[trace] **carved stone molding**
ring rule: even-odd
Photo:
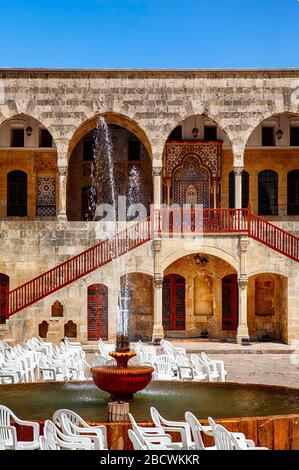
[[[153,167],[153,172],[154,176],[162,176],[162,167]]]
[[[67,176],[68,167],[66,166],[58,166],[58,171],[60,176]]]
[[[163,277],[160,275],[155,275],[154,280],[154,286],[157,288],[162,288],[163,284]]]
[[[242,167],[234,167],[234,175],[237,176],[242,176],[242,174],[244,170],[244,168]]]
[[[166,144],[165,157],[165,177],[172,177],[174,169],[178,166],[181,165],[185,157],[193,155],[199,158],[204,165],[210,169],[213,178],[220,178],[220,170],[222,142],[215,142],[211,143],[201,142],[184,142],[170,143],[172,142]]]

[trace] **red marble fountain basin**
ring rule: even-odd
[[[108,367],[95,367],[91,369],[93,380],[96,386],[100,389],[110,394],[114,397],[123,399],[128,398],[132,398],[133,394],[144,389],[151,381],[154,369],[149,366],[139,366],[124,368],[120,368],[116,366],[112,366]]]

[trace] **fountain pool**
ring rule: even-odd
[[[183,420],[185,411],[189,410],[201,419],[211,416],[215,418],[232,418],[280,415],[299,414],[299,389],[259,385],[251,385],[228,383],[161,382],[153,381],[147,388],[135,395],[134,399],[130,404],[130,410],[137,420],[141,422],[150,420],[149,410],[150,406],[155,406],[159,411],[170,419],[177,420]],[[4,385],[0,386],[0,403],[10,407],[20,418],[42,421],[51,417],[54,411],[60,408],[69,408],[79,413],[84,419],[104,423],[107,419],[107,404],[110,398],[109,394],[100,390],[91,382],[47,383]]]

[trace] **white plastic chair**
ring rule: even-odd
[[[107,428],[103,425],[91,426],[83,420],[83,418],[73,411],[66,409],[60,409],[54,413],[52,418],[54,423],[66,434],[72,436],[77,436],[84,435],[92,437],[96,436],[99,440],[101,445],[101,450],[108,450],[107,435]]]
[[[202,351],[201,356],[204,362],[208,363],[206,364],[212,363],[216,364],[216,367],[218,371],[220,376],[220,380],[223,382],[225,382],[227,374],[227,371],[225,370],[224,361],[220,360],[212,359],[209,357],[207,355],[204,351],[203,353]]]
[[[253,441],[249,440],[239,439],[231,432],[221,425],[217,424],[210,418],[208,418],[209,421],[213,430],[214,437],[217,450],[269,450],[265,447],[256,447]]]
[[[128,415],[131,423],[133,432],[135,433],[143,445],[147,445],[148,443],[156,445],[163,444],[167,444],[167,448],[170,449],[177,450],[181,449],[181,444],[173,443],[170,435],[166,434],[162,428],[158,427],[145,427],[139,426],[134,418],[130,412]]]
[[[187,357],[181,354],[178,354],[175,360],[178,368],[178,378],[181,380],[194,380],[194,369],[192,365]]]
[[[40,429],[39,424],[34,422],[22,420],[15,415],[9,408],[3,405],[0,405],[0,440],[6,449],[11,450],[35,450],[39,448],[39,437]],[[16,429],[12,425],[12,421],[17,424],[24,427],[29,427],[33,429],[33,441],[18,441],[17,438]]]
[[[202,368],[204,367],[206,371],[208,380],[211,382],[219,379],[220,378],[220,374],[217,369],[217,367],[215,363],[206,363],[200,356],[196,354],[192,354],[191,357],[191,362],[195,367]]]
[[[186,422],[189,424],[195,445],[195,449],[198,450],[204,450],[206,449],[211,450],[215,450],[216,448],[215,446],[207,447],[205,447],[202,437],[202,433],[203,433],[209,436],[213,436],[213,434],[211,426],[206,426],[202,425],[194,415],[194,414],[190,412],[186,412],[185,415]]]
[[[46,419],[44,427],[44,438],[47,443],[43,442],[43,445],[48,446],[47,450],[94,450],[92,441],[86,437],[70,437],[63,434],[55,425],[52,421]]]
[[[162,348],[165,354],[172,356],[174,358],[176,358],[177,355],[181,354],[186,356],[186,349],[173,346],[172,343],[164,339],[162,339],[160,343],[160,345]]]
[[[169,450],[168,444],[169,445],[171,445],[171,440],[169,437],[165,436],[160,436],[159,439],[159,443],[158,443],[145,442],[144,444],[137,434],[130,429],[128,431],[128,436],[133,446],[133,449],[138,451],[145,450]]]
[[[163,418],[159,413],[156,408],[152,407],[150,409],[151,418],[156,427],[163,429],[166,432],[170,432],[179,433],[181,438],[180,446],[182,450],[194,449],[194,444],[192,441],[191,430],[189,424],[186,422],[182,422],[170,421]]]
[[[108,359],[100,354],[96,353],[95,355],[94,366],[103,367],[107,366]]]
[[[157,357],[154,363],[155,370],[154,379],[159,380],[178,380],[178,376],[174,374],[177,372],[177,365],[175,361],[171,356],[167,355],[162,355]]]

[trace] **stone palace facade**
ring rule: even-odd
[[[211,337],[244,342],[266,340],[282,341],[289,344],[299,339],[299,70],[72,70],[1,70],[0,78],[0,339],[22,341],[38,334],[56,343],[65,335],[85,342],[99,339],[114,340],[118,299],[115,266],[117,262],[119,281],[124,284],[124,275],[128,271],[132,312],[130,329],[132,339],[150,340],[164,337]],[[111,132],[113,144],[113,172],[118,196],[127,196],[132,169],[137,169],[142,191],[132,197],[135,203],[142,201],[149,217],[147,221],[128,224],[135,233],[135,239],[116,261],[109,258],[111,243],[103,221],[95,220],[90,198],[92,189],[93,137],[100,116],[104,117]],[[100,202],[108,202],[104,171],[97,197]],[[196,221],[196,204],[202,207],[200,227]],[[124,228],[124,221],[119,220],[119,232]]]

